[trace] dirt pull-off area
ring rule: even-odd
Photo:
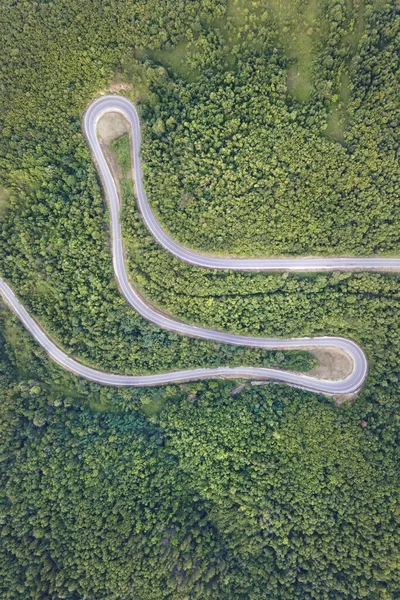
[[[304,373],[305,375],[324,380],[341,380],[351,375],[354,368],[354,364],[352,359],[347,353],[340,349],[334,347],[330,348],[302,348],[315,357],[318,361],[318,366],[311,370]],[[351,397],[356,396],[358,392],[355,394],[342,396],[338,395],[331,395],[335,401],[337,405],[341,405]],[[250,385],[265,385],[269,383],[268,381],[251,381]],[[242,389],[242,386],[233,391],[235,392]],[[244,387],[249,384],[242,384]]]
[[[319,379],[340,380],[344,379],[350,375],[355,367],[352,358],[347,353],[340,349],[332,347],[333,348],[323,348],[307,349],[318,361],[318,366],[306,373],[308,375]]]
[[[100,144],[101,147],[114,177],[115,182],[116,182],[118,186],[122,176],[120,168],[114,152],[110,148],[110,144],[124,134],[129,132],[130,129],[128,121],[119,112],[107,112],[99,119],[97,127],[97,132]]]
[[[97,131],[100,140],[106,144],[110,144],[114,140],[120,137],[125,133],[129,133],[129,123],[123,116],[123,115],[117,112],[107,112],[98,120]]]

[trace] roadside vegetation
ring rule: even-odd
[[[399,254],[399,3],[326,0],[285,3],[164,0],[18,3],[7,0],[1,6],[0,180],[4,190],[0,220],[0,272],[44,328],[72,355],[105,370],[136,373],[224,364],[265,364],[302,370],[315,364],[307,353],[264,353],[188,339],[155,328],[138,317],[125,302],[114,283],[108,243],[108,216],[99,179],[82,133],[81,116],[90,100],[116,80],[132,85],[123,91],[137,102],[143,123],[143,160],[145,184],[152,207],[172,236],[195,249],[240,255],[319,254]],[[184,265],[158,248],[144,227],[134,202],[130,180],[123,181],[125,240],[132,280],[155,304],[190,322],[255,335],[346,335],[360,342],[368,353],[370,373],[363,393],[351,404],[339,408],[326,399],[282,385],[248,386],[231,396],[238,382],[218,381],[155,389],[107,389],[75,378],[50,362],[6,309],[0,311],[0,445],[0,596],[6,600],[83,600],[164,600],[320,598],[386,600],[400,596],[399,549],[399,476],[400,276],[387,273],[277,274],[213,272]],[[113,149],[125,152],[123,139]]]

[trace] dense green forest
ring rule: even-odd
[[[23,372],[14,348],[1,337],[0,470],[1,541],[0,548],[0,597],[12,600],[34,598],[154,600],[214,599],[305,598],[397,598],[400,591],[399,565],[400,529],[399,489],[398,400],[390,389],[348,407],[336,408],[325,399],[281,385],[247,388],[233,395],[234,382],[208,382],[158,389],[108,389],[76,379],[50,362],[18,324],[19,346],[32,373]],[[1,311],[1,328],[3,332],[5,311]]]
[[[395,0],[192,1],[186,0],[63,0],[27,2],[4,1],[0,8],[0,272],[43,326],[70,354],[105,370],[136,373],[221,364],[261,364],[308,370],[314,363],[308,354],[269,352],[215,345],[161,331],[139,318],[121,297],[114,281],[108,243],[108,215],[100,183],[82,132],[81,117],[88,103],[101,91],[119,90],[135,100],[142,118],[144,183],[154,210],[173,236],[192,247],[233,254],[399,254],[399,49],[400,8]],[[213,272],[184,265],[157,247],[144,227],[133,198],[131,181],[125,178],[123,228],[132,282],[155,304],[185,320],[226,330],[264,335],[346,335],[359,341],[367,351],[371,370],[364,391],[352,404],[338,407],[331,401],[284,386],[250,386],[233,395],[236,382],[212,382],[143,390],[109,389],[78,380],[50,362],[6,309],[0,311],[0,445],[0,596],[6,600],[45,599],[89,600],[280,599],[393,599],[400,596],[399,549],[399,332],[400,276],[374,273],[280,274]],[[120,155],[127,152],[122,139],[113,148]]]
[[[145,126],[143,150],[145,185],[152,205],[167,229],[184,244],[204,250],[237,255],[350,254],[399,253],[400,181],[399,167],[400,69],[398,54],[400,43],[399,5],[380,11],[374,2],[352,1],[245,1],[231,3],[232,15],[218,27],[205,28],[198,37],[179,48],[180,77],[161,76],[156,87],[157,101],[145,99],[142,113]],[[166,63],[178,57],[175,49],[169,54],[155,53]]]

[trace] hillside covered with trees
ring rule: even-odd
[[[1,541],[0,552],[0,597],[15,600],[59,598],[78,600],[84,598],[140,600],[184,599],[313,598],[395,598],[399,591],[399,437],[398,400],[390,390],[364,398],[350,407],[335,408],[326,399],[280,385],[253,387],[233,395],[234,382],[206,382],[159,389],[109,389],[74,378],[49,361],[18,324],[18,358],[12,346],[1,337],[0,470]],[[31,372],[21,370],[22,352]],[[5,327],[3,310],[1,314],[1,331]]]
[[[145,123],[143,153],[146,187],[151,202],[168,230],[184,244],[207,251],[239,255],[362,255],[399,253],[400,179],[398,164],[400,104],[399,30],[398,7],[358,0],[293,2],[271,0],[254,2],[231,2],[226,22],[207,28],[195,38],[168,53],[157,53],[171,74],[178,55],[179,76],[163,75],[152,89],[157,93],[157,103],[153,97],[144,100],[143,119]]]
[[[146,323],[123,300],[114,281],[109,248],[108,214],[102,188],[82,132],[82,113],[99,92],[119,91],[135,101],[142,120],[144,181],[151,205],[168,231],[178,240],[194,248],[235,255],[329,254],[400,254],[399,217],[400,8],[396,0],[202,0],[64,0],[25,2],[4,1],[0,8],[0,274],[45,329],[68,353],[99,368],[123,373],[146,373],[199,366],[259,364],[307,371],[315,362],[307,353],[262,352],[182,338]],[[330,400],[284,386],[247,386],[237,393],[238,382],[212,382],[138,390],[105,388],[79,380],[50,362],[3,305],[0,311],[0,596],[6,600],[126,600],[393,599],[400,596],[399,549],[399,474],[400,276],[389,273],[268,274],[207,271],[183,264],[157,246],[141,222],[126,168],[122,184],[124,241],[132,281],[152,303],[187,321],[228,331],[270,336],[341,335],[353,338],[366,349],[370,369],[365,388],[355,400],[340,407]],[[126,139],[119,140],[113,150],[126,163]]]

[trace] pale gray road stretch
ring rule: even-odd
[[[238,378],[271,379],[313,391],[331,395],[349,395],[358,391],[364,383],[368,368],[366,356],[360,347],[351,340],[339,337],[298,338],[282,339],[236,335],[186,324],[165,315],[148,305],[130,283],[127,275],[120,223],[120,205],[117,188],[97,137],[97,122],[105,112],[120,112],[129,122],[131,129],[131,146],[137,202],[147,228],[161,246],[186,262],[206,268],[250,271],[288,270],[299,271],[322,270],[400,270],[400,258],[279,258],[260,259],[244,258],[228,258],[202,254],[186,248],[175,241],[163,230],[150,208],[143,187],[140,157],[140,145],[141,133],[139,117],[134,106],[128,99],[118,96],[104,96],[93,102],[84,115],[84,128],[86,136],[105,188],[110,211],[113,268],[117,282],[122,293],[131,306],[143,317],[160,327],[187,336],[223,343],[268,349],[285,349],[340,348],[351,357],[353,364],[352,374],[340,381],[318,379],[306,375],[272,369],[253,367],[225,367],[196,369],[138,376],[107,373],[88,367],[69,357],[49,338],[21,304],[7,284],[0,278],[0,294],[36,340],[57,363],[72,372],[85,378],[105,385],[126,386],[160,385],[202,379],[234,377]]]

